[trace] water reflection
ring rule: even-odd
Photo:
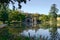
[[[59,40],[59,37],[58,39],[59,35],[59,34],[57,30],[58,29],[57,26],[57,21],[53,21],[52,25],[49,26],[53,27],[49,30],[50,34],[50,40]]]
[[[46,25],[47,28],[44,27],[41,24],[38,24],[38,25],[37,24],[35,28],[30,28],[28,30],[25,29],[24,31],[20,33],[23,36],[29,37],[30,39],[32,38],[32,39],[34,39],[34,40],[60,40],[60,31],[59,32],[60,28],[57,28],[57,24],[54,22],[53,25],[50,25],[50,26]],[[34,26],[34,25],[33,25]],[[42,26],[42,27],[41,26]],[[47,26],[48,26],[48,27]],[[49,28],[48,28],[49,27]]]
[[[50,34],[50,40],[57,40],[58,32],[57,33],[57,29],[58,28],[54,27],[49,30]]]
[[[52,25],[52,28],[49,30],[50,34],[50,40],[60,40],[60,33],[58,33],[60,28],[57,28],[57,24]]]

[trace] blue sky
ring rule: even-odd
[[[21,10],[25,12],[32,13],[37,13],[44,14],[48,14],[51,6],[52,4],[56,4],[58,9],[60,10],[60,0],[30,0],[32,1],[27,1],[27,4],[22,3],[22,5],[21,3],[22,7]],[[17,9],[17,2],[15,5]],[[57,13],[60,14],[60,11]],[[11,4],[10,7],[11,9]]]

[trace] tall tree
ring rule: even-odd
[[[56,4],[52,4],[51,9],[49,14],[50,18],[50,20],[53,24],[57,22],[57,17],[58,9],[56,8]]]
[[[56,8],[56,4],[53,4],[51,7],[50,14],[49,12],[50,16],[51,17],[57,18],[55,17],[57,17],[58,9]]]

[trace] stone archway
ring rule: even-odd
[[[26,18],[26,20],[24,20],[28,23],[31,23],[32,22],[32,18]]]

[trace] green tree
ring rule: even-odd
[[[50,20],[49,19],[47,15],[42,14],[41,16],[40,14],[39,20],[41,20],[43,22]]]
[[[58,9],[56,8],[56,4],[53,4],[51,7],[51,9],[49,15],[51,18],[57,18]]]
[[[0,30],[0,40],[9,40],[9,39],[11,35],[8,30],[10,29],[7,28],[3,28],[1,29]]]
[[[55,26],[55,22],[57,25],[57,17],[58,9],[56,8],[56,4],[53,4],[51,7],[51,9],[49,15],[50,19],[50,23],[53,25],[54,24]]]
[[[16,10],[11,10],[11,12],[9,14],[9,20],[13,21],[11,20],[17,21],[21,21],[25,18],[25,14],[24,16],[23,13]]]

